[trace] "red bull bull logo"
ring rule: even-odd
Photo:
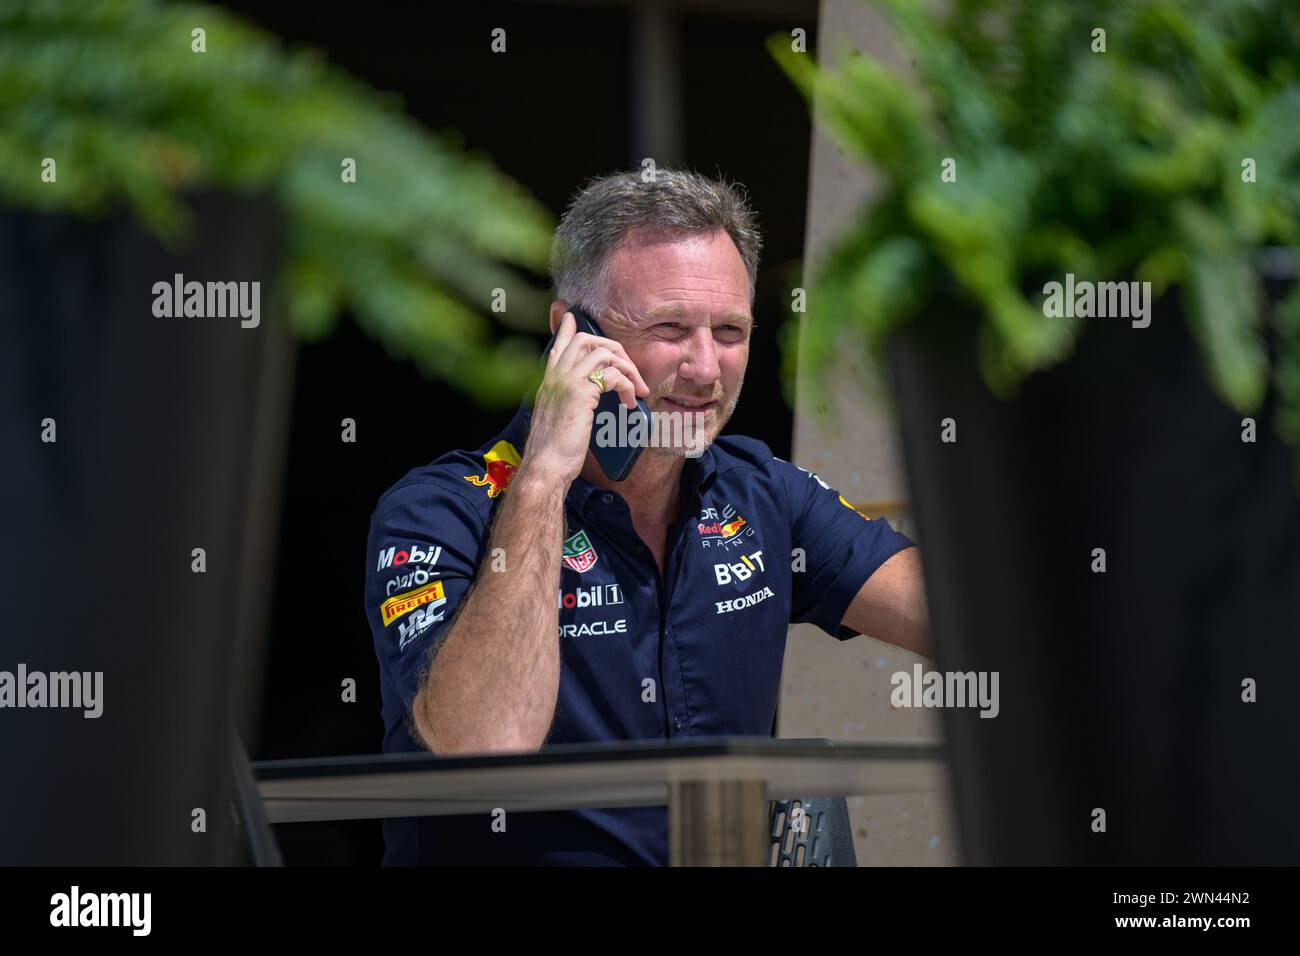
[[[521,456],[511,443],[503,440],[498,442],[484,455],[485,471],[483,475],[465,475],[464,479],[475,485],[487,488],[488,498],[494,498],[506,491],[514,471],[521,464]]]
[[[746,523],[744,517],[738,517],[733,521],[726,523],[721,526],[721,538],[726,539],[732,537],[739,532]]]

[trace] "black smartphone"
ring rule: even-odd
[[[631,410],[623,406],[618,391],[610,390],[601,395],[593,420],[589,448],[607,477],[613,481],[622,481],[627,478],[644,448],[648,445],[651,432],[650,409],[642,399],[637,398],[637,407]],[[584,310],[572,305],[568,310],[575,316],[577,331],[605,338],[598,324]],[[544,362],[554,345],[557,332],[553,334],[543,353]],[[629,442],[629,438],[641,437],[645,440],[634,443]]]

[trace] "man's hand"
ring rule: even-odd
[[[522,458],[530,472],[554,475],[567,487],[581,472],[588,450],[594,415],[602,392],[587,376],[594,372],[603,371],[606,390],[616,390],[629,410],[636,407],[636,397],[648,395],[649,389],[620,343],[613,340],[576,331],[576,321],[571,312],[566,312],[560,322],[555,343],[547,359],[548,369],[537,393],[531,418],[529,436]]]
[[[893,555],[880,566],[863,585],[845,613],[842,624],[864,634],[929,657],[933,657],[929,637],[929,618],[919,549],[910,547]]]

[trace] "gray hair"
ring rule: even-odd
[[[645,182],[639,169],[591,179],[571,201],[556,231],[550,261],[554,298],[585,308],[597,318],[607,307],[610,282],[608,267],[613,254],[632,229],[646,228],[663,233],[698,233],[725,230],[734,242],[747,270],[751,306],[753,300],[762,239],[744,187],[687,170],[657,169],[652,180]]]

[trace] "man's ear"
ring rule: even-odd
[[[564,314],[572,308],[570,304],[561,300],[556,300],[551,303],[549,320],[550,332],[554,334],[563,318]]]

